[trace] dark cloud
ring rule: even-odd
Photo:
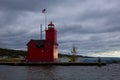
[[[6,0],[0,0],[0,9],[10,10],[21,11],[37,11],[35,10],[40,11],[40,9],[45,8],[43,7],[47,8],[54,5],[54,4],[60,2],[56,0],[51,1],[49,0],[45,1],[47,0],[10,0],[12,1]]]
[[[119,10],[120,1],[118,0],[67,0],[63,1],[59,0],[0,0],[0,47],[4,48],[21,49],[26,50],[26,46],[27,42],[31,39],[39,39],[40,32],[39,31],[39,24],[44,22],[44,17],[41,11],[44,8],[48,9],[47,10],[48,23],[50,19],[54,22],[58,31],[59,52],[64,53],[70,53],[70,50],[73,45],[77,46],[77,47],[79,54],[96,53],[100,52],[115,51],[119,51],[120,49],[120,35],[119,37],[120,31],[120,8]]]

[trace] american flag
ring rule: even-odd
[[[46,11],[46,9],[44,9],[43,8],[42,13],[45,13]]]

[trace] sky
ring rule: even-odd
[[[58,35],[59,53],[68,54],[70,54],[70,49],[71,51],[72,46],[75,46],[77,50],[77,54],[80,55],[95,56],[116,57],[120,57],[120,11],[119,7],[120,3],[120,0],[0,0],[0,48],[5,48],[21,50],[27,50],[27,46],[26,45],[30,39],[40,39],[40,24],[43,24],[43,31],[44,29],[44,14],[41,12],[45,7],[46,11],[47,19],[47,23],[48,25],[51,20],[55,25],[56,30],[57,28]],[[45,36],[45,32],[43,32],[44,37]]]

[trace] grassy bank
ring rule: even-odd
[[[19,58],[10,58],[2,59],[1,57],[0,62],[21,62],[21,59]]]

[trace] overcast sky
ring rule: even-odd
[[[39,27],[40,23],[44,24],[44,14],[41,13],[42,9],[46,8],[47,16],[47,23],[51,22],[52,20],[54,24],[57,29],[58,33],[59,53],[69,54],[72,47],[74,44],[77,48],[77,54],[97,56],[119,56],[120,58],[120,0],[0,0],[0,47],[3,48],[18,49],[23,50],[27,50],[26,47],[27,42],[31,39],[39,39],[40,34]]]

